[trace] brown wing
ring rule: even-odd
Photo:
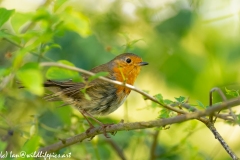
[[[62,97],[70,97],[74,99],[79,98],[80,98],[79,95],[80,90],[84,88],[85,86],[85,84],[84,83],[80,83],[69,81],[58,81],[48,80],[44,83],[44,87],[45,87],[49,90],[53,92],[53,94],[49,94],[43,98],[49,101],[57,101],[62,100]]]

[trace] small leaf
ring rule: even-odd
[[[163,118],[161,119],[165,118],[169,118],[170,116],[170,110],[163,108],[162,108],[160,112],[159,118]]]
[[[59,0],[55,1],[54,7],[54,11],[56,11],[68,0]]]
[[[152,101],[151,106],[153,108],[155,108],[159,106],[159,104],[157,104],[157,103]]]
[[[32,17],[32,13],[27,13],[17,12],[12,16],[10,21],[12,25],[11,25],[14,30],[16,33],[20,33],[20,29],[22,29],[22,25],[23,27],[25,23],[26,24]]]
[[[46,75],[47,79],[58,80],[71,79],[76,82],[76,81],[80,82],[78,81],[82,82],[83,80],[82,78],[77,71],[74,71],[62,68],[56,67],[50,67],[47,71]],[[65,60],[60,60],[62,61],[57,61],[60,63],[71,66],[75,66],[70,62]]]
[[[226,94],[233,97],[238,97],[239,95],[239,91],[237,90],[230,90],[226,88],[225,87]]]
[[[154,95],[154,97],[161,103],[163,103],[163,96],[160,94]]]
[[[63,27],[65,27],[65,28],[76,32],[82,36],[85,37],[90,35],[91,34],[91,30],[89,21],[88,17],[87,17],[79,12],[80,11],[75,11],[73,8],[69,7],[65,9],[64,12],[60,12],[62,13],[60,16],[64,22]]]
[[[186,98],[182,96],[178,97],[179,98],[176,97],[174,98],[178,101],[176,102],[184,103],[184,101]]]
[[[38,21],[45,20],[45,21],[50,19],[51,17],[51,15],[49,11],[45,8],[39,8],[35,13],[33,17],[32,16],[32,21],[36,21],[34,22]]]
[[[8,20],[14,12],[16,10],[8,10],[4,8],[0,8],[0,28],[7,20],[8,22]]]
[[[7,145],[8,147],[8,142],[6,141],[2,141],[0,144],[0,150],[2,151],[6,150]],[[5,156],[1,154],[2,156],[1,157],[2,159],[5,158],[7,159],[7,157],[5,157]]]
[[[44,53],[45,53],[50,50],[54,48],[62,49],[62,48],[59,44],[55,43],[51,43],[47,45],[42,48],[41,52]]]
[[[6,68],[0,68],[0,77],[4,76],[6,71]]]
[[[14,43],[18,44],[17,45],[21,43],[21,37],[19,36],[13,35],[7,32],[8,31],[3,29],[1,30],[0,31],[0,38],[5,38],[13,42]]]
[[[44,90],[42,86],[43,82],[43,78],[39,67],[37,63],[27,63],[21,68],[20,69],[17,73],[17,78],[21,81],[23,86],[27,89],[34,94],[39,95],[43,95],[44,91]]]
[[[107,72],[99,72],[94,75],[88,78],[89,81],[91,81],[95,79],[97,79],[97,78],[102,76],[103,77],[107,76],[109,73]]]
[[[31,137],[31,139],[27,140],[23,146],[22,149],[24,151],[27,153],[32,153],[38,149],[40,140],[40,137],[36,136],[32,136],[34,137]]]
[[[197,105],[204,109],[207,107],[200,101],[198,100],[195,101],[199,104]]]
[[[168,99],[164,99],[163,101],[165,105],[166,103],[168,105],[173,103],[174,102]]]

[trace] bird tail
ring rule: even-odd
[[[48,80],[45,82],[44,82],[43,86],[46,87],[59,87],[63,89],[66,88],[73,86],[75,84],[71,81],[73,80],[64,81],[60,81]]]

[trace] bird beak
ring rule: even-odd
[[[146,62],[141,62],[137,64],[140,66],[144,66],[149,64]]]

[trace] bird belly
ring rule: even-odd
[[[93,115],[97,115],[101,116],[103,115],[107,115],[113,112],[119,108],[124,102],[126,100],[127,96],[126,94],[122,94],[118,96],[115,94],[111,94],[113,95],[110,95],[101,99],[96,99],[92,101],[92,100],[87,103],[83,104],[85,106],[84,109],[84,110]]]

